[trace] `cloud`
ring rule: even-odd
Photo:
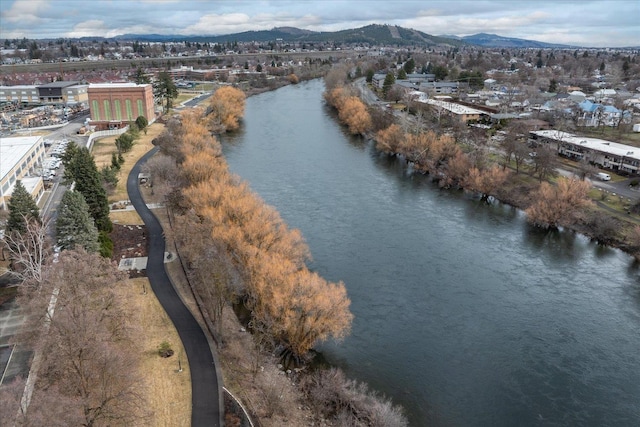
[[[105,33],[109,31],[109,29],[103,20],[88,20],[79,23],[74,26],[72,30],[64,35],[71,38],[76,37],[86,37],[95,36],[98,34]]]
[[[460,18],[455,20],[455,26],[458,28],[464,28],[464,32],[470,34],[481,32],[494,32],[498,31],[510,33],[522,27],[526,27],[536,25],[541,21],[550,17],[551,15],[545,12],[535,12],[526,16],[516,15],[488,18]]]
[[[128,33],[149,33],[195,35],[219,35],[254,30],[266,30],[282,26],[290,26],[316,31],[336,31],[376,23],[402,26],[419,30],[433,35],[444,34],[468,35],[480,32],[495,33],[505,36],[560,42],[570,44],[622,46],[637,44],[640,39],[640,28],[637,21],[640,11],[640,0],[537,0],[533,1],[445,0],[416,1],[412,0],[377,1],[373,0],[344,1],[332,0],[192,0],[188,1],[168,0],[26,0],[0,0],[0,38],[47,38],[85,36],[111,36]]]
[[[50,7],[50,2],[47,0],[16,0],[8,10],[2,14],[2,22],[18,23],[21,24],[32,25],[41,23],[45,20],[39,16],[44,11],[48,10]]]
[[[228,14],[208,14],[201,17],[198,22],[183,29],[180,33],[186,35],[201,34],[205,35],[220,34],[226,34],[254,30],[269,30],[275,27],[286,26],[293,26],[303,28],[307,28],[319,25],[323,22],[319,17],[311,15],[297,17],[284,13],[275,14],[269,13],[261,13],[251,16],[244,13],[230,13]]]

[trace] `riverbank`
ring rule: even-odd
[[[314,256],[310,266],[328,279],[345,281],[355,317],[351,334],[341,344],[327,343],[318,348],[330,364],[341,367],[350,378],[364,381],[405,408],[411,425],[536,425],[539,413],[550,424],[600,424],[607,421],[624,425],[638,396],[632,384],[637,383],[638,310],[636,269],[627,255],[594,243],[579,234],[565,231],[545,232],[527,224],[521,211],[501,203],[486,203],[472,193],[459,190],[439,191],[431,176],[412,172],[406,163],[373,150],[372,144],[358,137],[351,137],[322,101],[323,83],[317,80],[248,99],[242,131],[223,137],[225,158],[232,171],[247,181],[266,203],[276,207],[288,224],[302,230]]]
[[[480,194],[485,201],[493,200],[526,211],[537,203],[542,182],[556,186],[558,181],[555,171],[551,170],[544,175],[534,176],[538,167],[537,163],[510,159],[506,163],[500,146],[491,146],[491,142],[478,145],[471,143],[462,143],[441,130],[406,133],[400,130],[412,122],[407,111],[391,113],[384,103],[376,103],[368,106],[370,113],[378,118],[383,115],[388,123],[383,126],[373,123],[368,128],[378,126],[379,131],[353,132],[353,114],[338,115],[338,119],[354,133],[360,133],[374,144],[376,150],[393,157],[398,156],[406,162],[407,167],[418,173],[427,175],[442,188],[455,189]],[[560,217],[559,223],[539,224],[549,229],[564,228],[584,235],[600,244],[621,250],[640,260],[640,216],[636,209],[639,204],[631,204],[623,211],[619,212],[604,203],[610,196],[605,190],[590,196],[592,203],[586,208],[577,208],[569,215]],[[336,102],[335,90],[324,96],[328,104],[340,111],[342,107],[341,102]],[[576,177],[580,175],[580,170],[567,173]],[[367,99],[362,90],[358,92],[361,99]],[[461,134],[459,129],[454,135]]]

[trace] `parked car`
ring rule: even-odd
[[[611,179],[610,175],[606,173],[600,172],[596,174],[598,175],[597,176],[600,180],[605,181],[610,181]]]

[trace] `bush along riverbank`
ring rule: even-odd
[[[575,168],[577,173],[570,177],[558,176],[559,159],[555,150],[544,146],[536,147],[535,156],[529,154],[532,150],[527,144],[526,132],[517,122],[508,128],[502,142],[493,145],[486,130],[467,126],[459,123],[445,130],[437,126],[427,130],[421,124],[430,112],[420,109],[415,117],[409,112],[395,113],[385,103],[366,107],[357,95],[357,90],[345,82],[336,81],[329,73],[325,96],[326,103],[337,110],[339,119],[351,133],[371,139],[378,151],[401,159],[416,172],[429,175],[441,188],[456,189],[477,193],[486,202],[497,200],[523,210],[532,225],[549,230],[564,228],[581,233],[601,244],[620,249],[640,260],[640,220],[634,205],[628,213],[611,211],[590,197],[591,187],[579,165]]]
[[[160,147],[160,153],[148,161],[147,170],[153,178],[153,191],[166,200],[172,227],[167,233],[176,244],[193,292],[197,294],[204,315],[212,324],[226,371],[240,387],[239,397],[244,397],[262,425],[301,425],[310,423],[299,421],[308,414],[323,424],[369,426],[407,426],[407,421],[401,409],[363,384],[348,379],[338,370],[313,370],[309,368],[313,346],[328,339],[340,339],[349,333],[352,317],[344,283],[330,283],[307,268],[306,263],[310,256],[309,250],[300,232],[289,228],[274,209],[268,206],[237,177],[229,172],[218,141],[211,130],[234,129],[242,115],[240,109],[227,108],[230,102],[237,107],[244,102],[239,93],[226,90],[212,96],[209,116],[195,109],[167,122],[166,131],[153,142]],[[227,327],[231,305],[242,302],[248,316],[241,327]],[[242,351],[225,352],[240,342],[236,332],[240,329],[251,332],[252,343]],[[276,360],[280,365],[280,371],[274,375],[272,366]],[[285,402],[283,395],[295,396]],[[240,353],[254,355],[248,359]],[[278,373],[287,375],[284,381]],[[233,110],[233,117],[225,116]],[[256,391],[248,398],[250,390]]]

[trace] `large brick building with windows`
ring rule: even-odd
[[[91,121],[91,126],[96,126],[96,130],[115,129],[121,128],[134,121],[140,116],[144,116],[150,124],[155,121],[155,114],[152,84],[118,83],[110,83],[108,84],[89,84],[88,93]]]

